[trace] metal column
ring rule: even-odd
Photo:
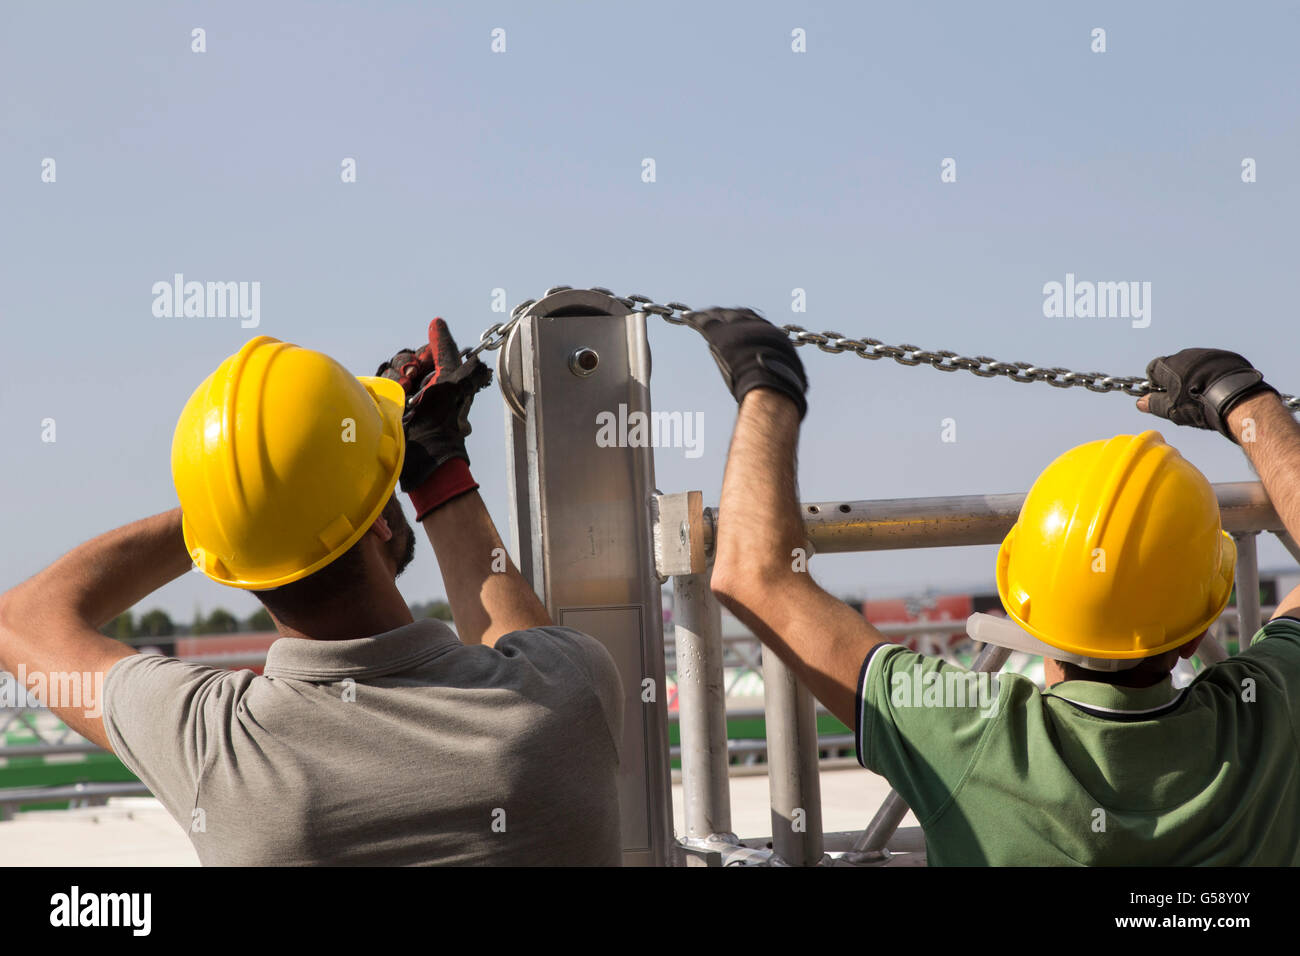
[[[686,840],[693,843],[739,843],[732,830],[729,785],[729,761],[720,608],[711,591],[708,573],[674,576],[674,611],[681,760]]]
[[[664,865],[672,842],[671,800],[660,585],[652,559],[650,500],[654,487],[653,448],[629,440],[628,422],[650,413],[650,361],[644,314],[631,312],[611,296],[584,290],[555,291],[531,306],[506,340],[497,369],[507,407],[508,454],[511,468],[510,523],[515,561],[544,602],[553,620],[598,638],[612,654],[622,679],[625,705],[619,784],[625,865]],[[614,442],[603,441],[612,433],[600,428],[612,418]]]
[[[1257,532],[1238,532],[1233,535],[1237,549],[1237,557],[1235,577],[1238,618],[1238,653],[1244,651],[1260,626],[1260,606],[1259,581],[1256,544]]]
[[[816,702],[808,689],[798,682],[794,673],[765,645],[762,652],[773,850],[782,862],[796,866],[817,865],[823,858],[823,833],[819,773],[819,749],[816,722]]]

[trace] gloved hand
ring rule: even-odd
[[[786,333],[750,309],[713,309],[686,313],[683,317],[703,334],[727,385],[739,404],[750,390],[760,387],[772,388],[790,397],[798,407],[801,420],[807,411],[806,393],[808,385],[802,364]]]
[[[408,400],[419,387],[424,378],[433,367],[433,360],[430,347],[426,345],[418,350],[404,349],[395,354],[393,358],[381,364],[376,374],[399,382],[406,393]]]
[[[400,382],[408,396],[403,422],[406,436],[406,454],[400,478],[401,489],[409,494],[417,490],[443,465],[455,459],[470,462],[464,440],[471,432],[468,415],[475,394],[491,382],[492,371],[476,357],[463,363],[455,342],[444,320],[438,317],[428,327],[428,344],[419,350],[405,349],[380,366],[376,374]]]
[[[1227,416],[1231,408],[1246,398],[1266,391],[1278,394],[1276,389],[1262,381],[1262,374],[1242,356],[1233,352],[1215,349],[1189,348],[1172,355],[1155,358],[1147,367],[1147,380],[1166,391],[1146,395],[1146,410],[1177,424],[1216,430],[1235,441],[1227,424]]]

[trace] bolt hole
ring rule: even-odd
[[[850,513],[851,509],[850,505],[846,504],[840,504],[838,510],[842,513]]]
[[[576,376],[585,377],[591,375],[596,369],[599,363],[599,355],[595,350],[585,347],[580,347],[572,352],[569,358],[569,368]]]
[[[810,505],[806,508],[810,514],[819,514],[820,510],[818,506],[814,505]]]

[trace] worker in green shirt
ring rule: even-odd
[[[909,805],[925,830],[929,863],[937,865],[1300,864],[1300,588],[1287,595],[1244,653],[1202,669],[1188,687],[1174,688],[1170,672],[1181,658],[1190,658],[1230,597],[1235,559],[1233,540],[1222,531],[1217,501],[1207,479],[1153,431],[1085,444],[1062,455],[1037,479],[998,554],[997,582],[1008,617],[1062,656],[1045,660],[1046,691],[1020,675],[999,674],[990,694],[971,691],[966,671],[891,643],[856,611],[822,590],[791,554],[807,547],[796,493],[795,452],[808,381],[786,334],[749,310],[712,309],[688,317],[706,339],[740,408],[724,478],[712,586],[719,599],[786,663],[829,710],[855,730],[860,762],[885,777]],[[1147,375],[1162,391],[1139,399],[1138,408],[1180,424],[1217,430],[1244,449],[1289,532],[1300,540],[1300,426],[1251,364],[1234,352],[1190,349],[1151,362]]]

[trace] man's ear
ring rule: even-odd
[[[1191,640],[1185,643],[1178,648],[1180,658],[1189,659],[1196,653],[1207,632],[1202,632],[1202,634]]]
[[[369,530],[377,535],[381,542],[387,542],[393,538],[394,534],[385,517],[381,514],[372,524]]]

